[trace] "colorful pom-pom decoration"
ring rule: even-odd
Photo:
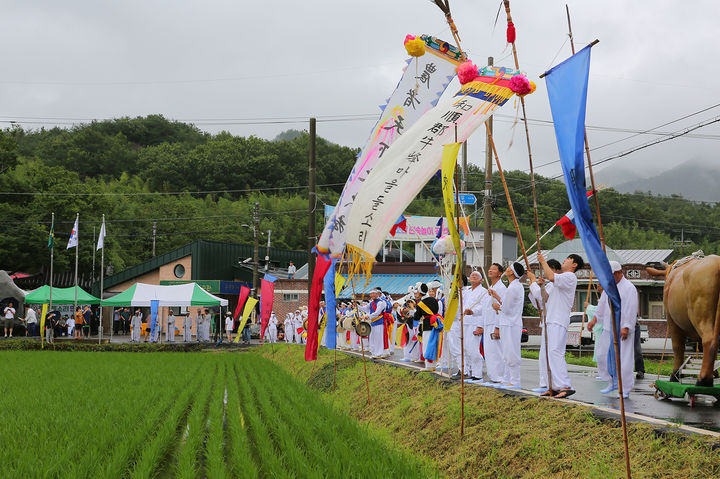
[[[417,57],[423,56],[425,53],[425,42],[419,37],[411,35],[407,35],[405,38],[404,44],[407,51],[410,56]]]
[[[457,68],[457,73],[458,79],[461,84],[465,84],[474,80],[479,74],[478,67],[468,60],[462,64]]]
[[[510,89],[519,96],[523,96],[528,94],[534,91],[532,87],[531,82],[523,75],[514,75],[510,81]]]

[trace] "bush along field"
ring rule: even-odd
[[[121,477],[144,478],[158,477],[209,478],[240,477],[355,478],[378,477],[439,477],[439,473],[432,462],[391,443],[390,436],[335,409],[328,400],[273,362],[254,353],[162,353],[132,354],[112,352],[0,351],[0,361],[4,369],[0,390],[2,425],[0,432],[0,477]]]
[[[460,439],[461,408],[459,384],[431,374],[368,361],[364,366],[362,359],[338,352],[336,365],[333,352],[321,348],[316,364],[303,362],[304,346],[266,346],[256,349],[261,354],[279,364],[331,402],[335,408],[345,412],[414,454],[431,458],[445,477],[459,478],[480,477],[512,477],[611,478],[625,476],[622,432],[618,421],[598,419],[587,408],[547,399],[512,395],[491,388],[465,387],[465,435]],[[649,424],[629,423],[628,428],[631,470],[634,478],[679,478],[720,477],[720,443],[718,439],[657,430]],[[364,370],[366,368],[371,400],[368,405]]]

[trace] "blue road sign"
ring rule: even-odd
[[[465,205],[472,205],[476,204],[477,200],[477,198],[472,194],[460,194],[458,199],[460,200],[455,202],[457,203]]]

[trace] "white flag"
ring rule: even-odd
[[[76,218],[71,235],[68,242],[66,250],[67,249],[68,249],[79,246],[78,245],[78,218]]]
[[[99,235],[96,250],[101,250],[104,246],[104,239],[106,235],[105,222],[103,221]]]

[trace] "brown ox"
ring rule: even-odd
[[[713,386],[714,363],[717,355],[720,330],[720,256],[712,255],[700,259],[693,259],[669,271],[647,268],[648,272],[655,275],[666,275],[663,298],[667,319],[669,336],[671,337],[674,355],[673,374],[670,381],[678,381],[677,372],[684,360],[686,338],[701,339],[704,353],[701,371],[696,386]]]

